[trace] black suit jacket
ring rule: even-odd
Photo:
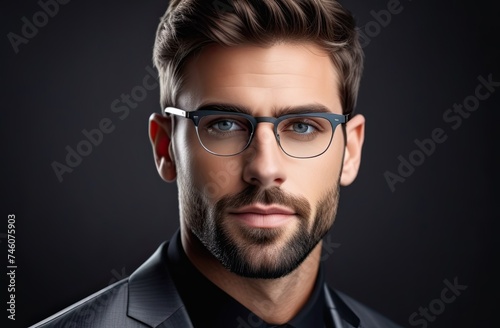
[[[104,327],[137,328],[149,327],[160,328],[182,328],[193,327],[185,307],[178,293],[167,268],[166,259],[168,242],[164,242],[152,256],[129,277],[113,284],[44,320],[30,327],[33,328],[99,328]],[[343,326],[337,328],[392,328],[400,327],[384,317],[346,295],[334,290],[327,288],[329,299],[333,302],[328,302],[334,309],[335,314]]]

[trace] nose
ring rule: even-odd
[[[286,181],[286,171],[283,165],[285,155],[280,148],[275,137],[272,124],[266,123],[259,123],[255,130],[253,139],[248,149],[244,151],[245,161],[243,172],[243,177],[244,181],[250,184],[265,188],[280,186]]]

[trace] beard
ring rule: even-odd
[[[274,279],[286,276],[296,269],[307,257],[327,233],[335,220],[339,196],[339,182],[327,191],[316,205],[316,213],[311,218],[311,206],[305,197],[288,194],[278,187],[263,189],[256,186],[250,186],[238,193],[225,196],[212,205],[194,188],[190,188],[184,185],[179,196],[182,205],[181,209],[186,225],[205,247],[225,268],[238,275],[249,278]],[[227,216],[228,209],[233,209],[256,203],[282,205],[295,211],[297,219],[282,226],[271,228],[257,228],[233,223]]]

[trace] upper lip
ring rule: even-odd
[[[231,210],[230,213],[235,214],[243,214],[250,213],[264,215],[280,214],[283,215],[292,215],[296,213],[295,211],[287,207],[276,205],[250,205],[246,206],[233,210]]]

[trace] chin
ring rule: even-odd
[[[221,263],[225,267],[230,271],[240,276],[249,278],[268,279],[275,279],[283,277],[291,273],[300,266],[321,239],[313,242],[307,232],[301,231],[298,226],[296,229],[284,227],[274,228],[260,228],[238,227],[237,232],[226,230],[215,242],[215,247],[212,248],[212,253]]]

